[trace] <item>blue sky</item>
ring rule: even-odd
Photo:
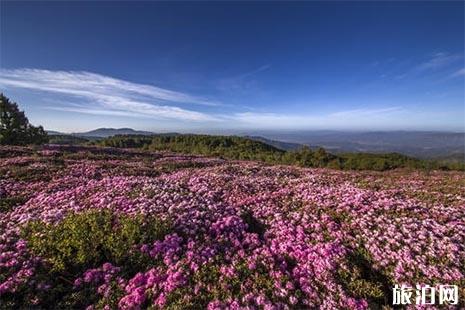
[[[30,121],[50,129],[68,132],[88,130],[100,127],[122,127],[158,131],[195,131],[274,129],[412,130],[444,130],[463,131],[465,126],[464,89],[464,2],[239,2],[235,3],[191,2],[11,2],[1,1],[0,87],[3,92],[25,109]]]

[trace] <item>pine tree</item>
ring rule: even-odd
[[[35,127],[30,124],[24,112],[19,110],[17,103],[11,101],[1,93],[0,96],[0,144],[5,145],[17,145],[38,144],[42,144],[48,141],[47,135],[42,126]]]

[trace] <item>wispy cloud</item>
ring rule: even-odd
[[[442,52],[434,54],[428,60],[421,63],[416,66],[415,69],[416,72],[420,72],[438,70],[448,66],[460,59],[463,57],[461,56],[443,52]]]
[[[172,91],[154,86],[130,82],[94,73],[79,71],[55,71],[32,69],[17,69],[13,70],[0,70],[0,84],[4,87],[12,87],[71,96],[78,99],[83,103],[79,109],[71,105],[53,108],[58,110],[101,115],[128,115],[159,118],[164,118],[197,121],[214,120],[211,116],[207,114],[178,107],[173,104],[189,104],[213,106],[218,105],[218,103],[205,99],[180,92]]]
[[[403,107],[399,107],[395,106],[397,107],[391,107],[375,109],[356,109],[336,112],[329,115],[329,117],[342,118],[357,117],[357,118],[361,117],[374,116],[385,115],[390,114],[394,112],[399,112],[403,110]]]
[[[407,77],[417,76],[424,75],[430,75],[436,73],[444,74],[442,75],[447,77],[447,72],[444,72],[451,69],[459,60],[463,59],[463,56],[458,54],[453,54],[445,52],[440,52],[431,55],[421,62],[418,63],[401,74],[397,75],[397,79],[403,79]]]
[[[452,78],[459,77],[461,77],[465,76],[465,68],[463,68],[458,70],[449,76]]]
[[[267,65],[260,66],[260,67],[256,69],[242,74],[237,77],[238,78],[244,78],[255,75],[256,74],[269,69],[271,68],[271,65],[269,64],[265,64]]]
[[[227,110],[228,105],[221,105],[221,111],[196,107],[191,109],[181,108],[180,104],[213,105],[217,104],[189,94],[164,89],[149,85],[135,83],[89,72],[61,71],[55,71],[31,69],[18,69],[14,70],[0,70],[0,87],[5,88],[17,88],[30,90],[48,94],[44,109],[77,113],[135,118],[144,119],[167,119],[171,125],[181,128],[189,128],[188,123],[195,122],[206,128],[288,129],[323,129],[327,128],[356,129],[389,128],[394,119],[400,118],[409,120],[405,115],[409,115],[402,107],[385,105],[381,106],[335,111],[327,114],[307,113],[288,113],[282,114],[273,112],[272,108],[261,113],[240,111],[235,108],[234,113]],[[253,71],[258,72],[268,69],[264,66]]]
[[[258,128],[279,129],[290,129],[297,128],[304,129],[327,128],[378,128],[389,124],[389,119],[404,112],[403,107],[388,107],[384,108],[371,109],[371,108],[341,111],[324,115],[296,115],[269,113],[252,113],[250,112],[234,114],[231,118],[235,120],[240,124],[246,127],[250,126]]]
[[[267,64],[259,67],[250,71],[234,76],[221,79],[218,83],[218,89],[224,91],[228,91],[237,93],[238,92],[242,92],[240,93],[246,92],[251,89],[255,89],[257,85],[257,81],[254,77],[258,74],[271,68],[271,64]]]

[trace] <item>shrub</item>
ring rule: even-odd
[[[14,294],[9,293],[2,295],[1,309],[3,304],[9,309],[47,309],[52,307],[58,309],[82,309],[91,304],[99,305],[110,304],[116,308],[116,304],[123,293],[114,281],[110,283],[112,287],[110,296],[102,296],[96,292],[96,288],[90,283],[76,290],[74,286],[74,280],[90,269],[100,268],[105,263],[120,267],[118,275],[127,280],[139,272],[159,263],[140,251],[140,245],[163,239],[170,229],[170,223],[154,217],[119,215],[106,210],[70,214],[57,224],[53,224],[36,221],[28,223],[21,231],[21,237],[27,241],[28,251],[35,256],[41,257],[44,263],[37,266],[32,280],[18,287]],[[52,289],[42,290],[36,286],[40,283],[45,283]]]
[[[23,236],[33,253],[45,259],[50,265],[52,271],[60,272],[65,270],[77,272],[100,265],[105,262],[109,262],[119,265],[126,265],[129,269],[134,261],[138,259],[139,251],[134,249],[144,243],[149,243],[162,238],[166,235],[169,229],[169,225],[155,218],[144,219],[142,216],[132,217],[113,214],[109,211],[91,211],[78,214],[70,214],[57,224],[49,224],[38,221],[29,223],[23,230]]]

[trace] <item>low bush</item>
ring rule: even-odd
[[[45,309],[52,307],[59,309],[83,309],[90,304],[110,304],[116,306],[117,301],[121,298],[123,291],[118,286],[115,279],[108,283],[110,295],[97,293],[93,283],[85,283],[77,289],[74,280],[87,273],[91,270],[99,270],[104,266],[120,266],[115,268],[118,273],[114,275],[127,280],[139,272],[159,263],[140,251],[141,244],[148,244],[164,238],[170,231],[170,224],[155,217],[134,216],[114,214],[110,210],[68,214],[60,223],[53,224],[36,221],[31,222],[21,229],[21,237],[27,241],[27,249],[34,255],[42,259],[42,263],[35,268],[32,281],[18,287],[14,293],[3,293],[0,309],[4,306],[9,309],[28,309],[32,308]],[[40,286],[51,288],[44,291]]]
[[[91,211],[85,213],[68,215],[59,224],[49,224],[38,221],[30,222],[23,230],[23,236],[28,242],[28,246],[33,253],[45,259],[50,264],[53,271],[73,270],[77,272],[85,268],[95,267],[105,262],[109,262],[119,265],[129,263],[134,257],[133,250],[142,244],[152,242],[163,238],[169,230],[169,225],[155,218],[144,219],[142,216],[132,217],[113,214],[109,211]]]

